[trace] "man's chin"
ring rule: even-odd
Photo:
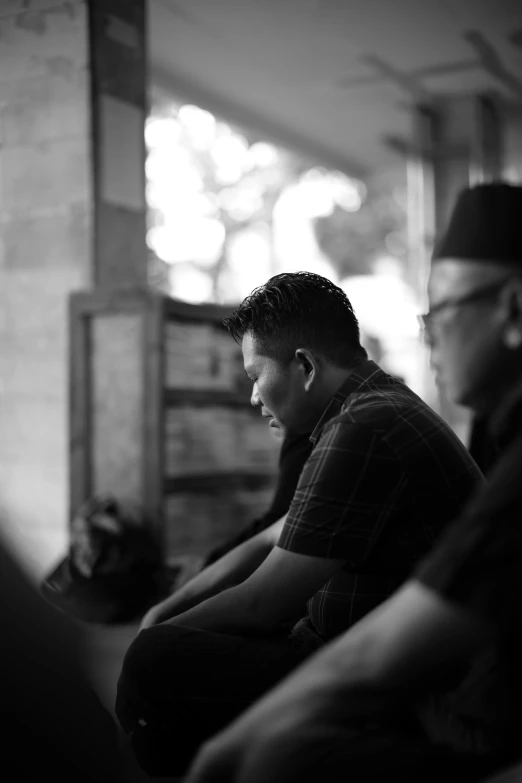
[[[283,425],[278,421],[272,417],[268,424],[269,429],[272,435],[277,439],[283,438],[285,435],[285,429]]]

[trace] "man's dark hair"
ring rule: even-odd
[[[239,308],[222,322],[238,343],[247,332],[252,335],[262,353],[285,364],[289,363],[299,347],[315,350],[330,362],[341,367],[350,367],[367,357],[365,349],[361,346],[358,322],[351,305],[345,293],[328,279],[310,272],[291,272],[274,276],[244,299]]]

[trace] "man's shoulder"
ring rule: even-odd
[[[369,384],[348,396],[339,414],[331,421],[364,425],[385,431],[391,428],[405,428],[424,423],[428,426],[438,425],[443,430],[450,430],[449,426],[430,406],[408,387],[397,379],[387,375],[386,383]]]
[[[340,413],[329,421],[321,434],[332,439],[341,439],[345,443],[352,438],[359,440],[358,433],[364,432],[366,438],[372,438],[372,442],[380,441],[383,447],[401,461],[413,467],[421,458],[425,465],[440,461],[459,473],[464,470],[478,480],[481,474],[468,450],[447,422],[425,402],[401,382],[368,386],[350,395],[346,400]]]

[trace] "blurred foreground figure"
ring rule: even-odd
[[[50,780],[54,783],[116,783],[121,780],[116,725],[89,685],[81,663],[80,640],[76,629],[68,619],[41,597],[6,550],[0,540],[0,664],[2,675],[0,690],[0,734],[2,745],[1,769],[5,780],[22,781]]]
[[[499,449],[493,435],[490,431],[489,421],[484,417],[475,416],[472,420],[469,437],[468,448],[469,452],[480,468],[485,476],[489,474],[499,455]]]
[[[479,781],[522,758],[522,233],[522,187],[494,184],[465,190],[460,196],[447,231],[435,251],[429,285],[430,312],[423,317],[434,368],[452,400],[488,420],[492,434],[501,453],[485,485],[406,584],[387,601],[308,662],[202,749],[186,782],[281,783],[315,779],[322,783],[394,780],[429,783]]]
[[[225,323],[242,348],[244,368],[253,385],[251,401],[272,428],[279,425],[296,434],[310,433],[311,449],[286,516],[216,561],[170,597],[164,622],[143,629],[127,651],[118,685],[116,712],[143,768],[152,775],[182,774],[203,741],[227,724],[308,657],[385,600],[405,580],[447,524],[461,512],[483,476],[465,448],[447,424],[398,379],[384,372],[361,347],[357,318],[345,293],[328,279],[306,272],[278,274],[252,293]]]

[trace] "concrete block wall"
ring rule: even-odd
[[[83,0],[0,0],[0,479],[0,509],[2,527],[29,566],[32,574],[39,579],[64,552],[67,544],[68,502],[68,359],[67,301],[70,291],[91,287],[92,206],[90,112],[87,7]]]

